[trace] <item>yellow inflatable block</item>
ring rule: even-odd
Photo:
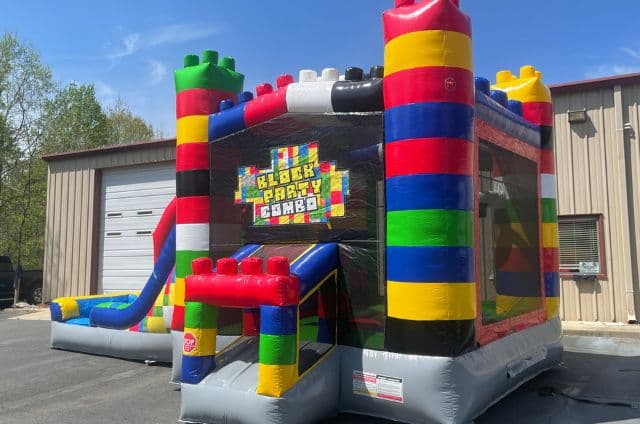
[[[462,320],[476,319],[476,283],[422,283],[387,281],[388,315],[394,318],[417,321]]]
[[[385,76],[401,71],[415,68],[440,66],[460,68],[472,71],[473,67],[471,38],[466,35],[458,32],[439,30],[428,30],[412,32],[396,37],[385,45]]]
[[[216,351],[216,345],[217,329],[209,329],[185,328],[184,331],[185,339],[190,338],[191,340],[195,339],[195,344],[190,347],[188,351],[183,349],[183,355],[188,356],[201,356],[214,355]]]
[[[547,320],[551,320],[559,315],[560,303],[560,298],[558,297],[547,297],[546,300]]]
[[[208,142],[208,115],[192,115],[183,117],[177,120],[177,145],[185,143],[204,142]]]
[[[496,84],[492,85],[492,89],[496,89],[504,91],[508,94],[509,99],[520,101],[524,103],[533,102],[541,102],[552,103],[550,89],[542,82],[542,73],[536,70],[533,66],[527,65],[520,68],[520,75],[518,78],[508,70],[504,70],[497,73],[496,78]]]
[[[558,223],[543,223],[542,226],[543,239],[542,242],[542,247],[547,248],[559,248],[558,233]]]
[[[266,396],[275,397],[280,397],[290,388],[296,383],[298,376],[298,368],[297,364],[287,365],[273,365],[259,364],[258,373],[258,383],[256,393]]]
[[[181,277],[176,277],[174,285],[175,286],[174,291],[174,306],[185,306],[185,278]]]

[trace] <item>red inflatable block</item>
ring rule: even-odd
[[[238,267],[238,263],[236,259],[232,258],[221,258],[216,261],[216,270],[217,274],[222,275],[233,275],[237,274]]]
[[[539,151],[541,156],[540,159],[540,173],[545,174],[555,174],[555,167],[554,152],[551,150],[543,149]]]
[[[445,67],[420,67],[397,72],[384,78],[384,105],[386,109],[401,105],[413,103],[438,102],[447,102],[464,104],[475,106],[475,100],[474,95],[475,91],[473,75],[470,71],[459,68]]]
[[[259,309],[248,309],[243,312],[243,336],[259,336],[260,318]]]
[[[527,102],[523,104],[523,117],[530,122],[538,125],[551,126],[553,125],[553,109],[551,103],[543,102]]]
[[[242,259],[240,266],[241,273],[245,275],[257,275],[262,273],[263,263],[262,259],[257,257],[250,257]]]
[[[171,329],[175,331],[184,331],[184,324],[185,308],[184,306],[174,305],[173,309]]]
[[[449,138],[421,138],[419,139],[409,139],[385,144],[385,150],[386,174],[387,178],[396,176],[422,174],[442,174],[473,175],[474,144],[466,140]]]
[[[213,89],[193,88],[176,93],[176,115],[177,119],[185,116],[194,115],[209,115],[218,112],[220,103],[223,100],[230,99],[236,102],[236,96],[232,93]]]
[[[559,266],[559,254],[557,248],[543,248],[542,251],[543,259],[542,257],[543,263],[543,270],[546,272],[558,272]]]
[[[154,254],[154,263],[156,262],[168,235],[175,224],[176,220],[176,198],[173,198],[171,202],[166,207],[152,235]]]
[[[206,275],[191,275],[186,278],[186,288],[185,301],[196,301],[223,307],[250,308],[257,308],[262,305],[278,306],[297,305],[299,298],[299,282],[297,277],[293,276],[271,275],[267,274],[251,275],[236,274],[230,275],[216,274]]]
[[[414,4],[407,4],[408,2],[403,6],[388,10],[383,13],[384,40],[385,43],[401,35],[412,32],[426,30],[446,30],[459,32],[471,36],[471,23],[469,17],[460,11],[458,7],[450,0],[437,0],[433,1],[424,1]]]
[[[286,86],[275,91],[266,93],[247,103],[244,113],[245,125],[248,128],[287,113],[286,93],[287,89]]]
[[[294,82],[294,79],[292,75],[288,74],[284,74],[277,77],[276,84],[277,88],[282,88]]]
[[[211,258],[197,258],[192,261],[192,268],[193,274],[200,275],[205,274],[209,274],[213,272],[213,264]]]
[[[514,248],[497,248],[495,254],[495,259],[497,271],[506,272],[535,272],[540,270],[537,267],[537,261],[532,261],[539,253],[538,249]]]
[[[208,143],[184,143],[177,146],[176,155],[176,171],[193,170],[209,170],[209,164]]]
[[[176,209],[177,207],[176,224],[209,223],[209,196],[191,196],[189,197],[181,197],[177,198]]]

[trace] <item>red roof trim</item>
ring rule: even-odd
[[[626,85],[640,83],[640,73],[631,73],[633,74],[628,74],[605,77],[558,84],[550,85],[551,94],[558,94],[576,91],[576,89],[590,89],[611,87],[617,85]]]
[[[112,153],[132,151],[175,146],[177,141],[174,137],[170,139],[163,139],[144,142],[138,142],[129,144],[106,146],[91,149],[49,154],[42,157],[43,160],[47,162],[89,156],[106,153]]]

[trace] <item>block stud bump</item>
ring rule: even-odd
[[[216,265],[216,269],[218,274],[225,275],[232,275],[237,274],[238,264],[237,260],[233,258],[222,258],[217,260]]]
[[[213,261],[209,258],[204,257],[202,258],[197,258],[192,261],[192,271],[194,275],[199,275],[208,274],[212,273],[213,269]]]
[[[289,274],[290,266],[287,258],[280,256],[276,256],[268,258],[267,263],[267,273],[273,275],[288,276]]]

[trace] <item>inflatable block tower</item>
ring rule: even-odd
[[[504,91],[510,99],[520,101],[522,105],[523,117],[530,122],[539,126],[541,139],[540,162],[540,207],[542,222],[542,265],[544,277],[547,316],[548,320],[559,315],[559,276],[557,206],[556,183],[554,158],[553,127],[553,110],[550,89],[542,82],[542,74],[532,66],[525,66],[520,69],[519,78],[507,70],[498,72],[496,76],[496,83],[492,88]]]
[[[388,351],[426,355],[456,356],[473,346],[476,311],[475,257],[474,252],[474,199],[473,166],[475,150],[473,124],[475,103],[470,19],[460,11],[456,0],[438,0],[414,4],[414,0],[396,0],[394,9],[385,12],[383,16],[385,51],[384,67],[385,151],[387,227],[386,245],[387,277],[387,312],[385,342]]]
[[[244,76],[236,72],[234,58],[224,57],[218,61],[218,52],[207,50],[202,53],[201,61],[196,55],[185,55],[183,68],[175,71],[177,132],[176,169],[176,280],[173,296],[175,305],[172,320],[172,331],[185,331],[184,343],[187,348],[186,358],[192,359],[202,367],[207,367],[207,358],[213,357],[213,352],[199,351],[198,346],[215,346],[215,343],[201,343],[202,338],[216,338],[216,330],[206,331],[207,326],[201,321],[211,314],[205,309],[213,307],[196,302],[185,306],[185,277],[192,273],[191,265],[194,259],[209,256],[209,222],[210,206],[209,189],[208,116],[219,111],[220,103],[224,100],[235,100],[237,94],[242,91]],[[190,331],[191,327],[199,330]]]

